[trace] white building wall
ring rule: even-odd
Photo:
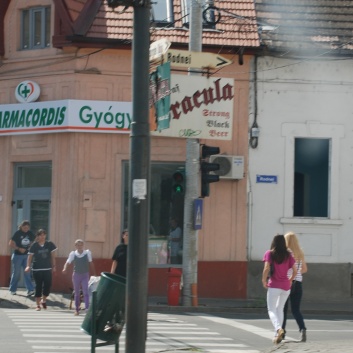
[[[257,87],[256,102],[252,102],[253,110],[257,104],[257,121],[260,131],[258,147],[255,149],[249,148],[249,214],[248,255],[250,261],[261,261],[264,253],[270,246],[273,236],[278,233],[283,234],[288,231],[297,232],[308,263],[350,263],[353,258],[353,99],[353,60],[291,60],[266,57],[257,59]],[[294,137],[331,138],[330,155],[329,218],[293,218],[294,158]],[[275,175],[279,179],[277,184],[256,183],[256,174],[263,175]]]

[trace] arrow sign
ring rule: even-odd
[[[233,62],[217,54],[210,53],[204,52],[197,52],[178,50],[173,50],[169,49],[163,56],[164,60],[170,62],[171,66],[183,67],[188,68],[208,68],[217,69],[231,64]]]
[[[157,59],[161,59],[162,55],[166,53],[169,48],[171,44],[172,43],[168,40],[164,38],[151,43],[149,51],[149,61],[152,61]]]

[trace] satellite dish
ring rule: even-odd
[[[230,160],[226,157],[225,157],[220,156],[213,159],[212,163],[216,163],[220,166],[219,170],[212,172],[215,174],[221,176],[227,175],[231,170],[231,164]]]

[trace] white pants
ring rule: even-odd
[[[284,306],[290,294],[290,290],[286,291],[282,289],[276,288],[268,288],[267,295],[267,303],[268,313],[276,334],[278,329],[282,328],[284,314],[283,312]]]

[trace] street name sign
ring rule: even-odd
[[[208,68],[217,69],[231,64],[232,61],[217,54],[204,52],[198,52],[168,49],[163,56],[164,60],[170,62],[171,66],[174,66],[188,68]]]

